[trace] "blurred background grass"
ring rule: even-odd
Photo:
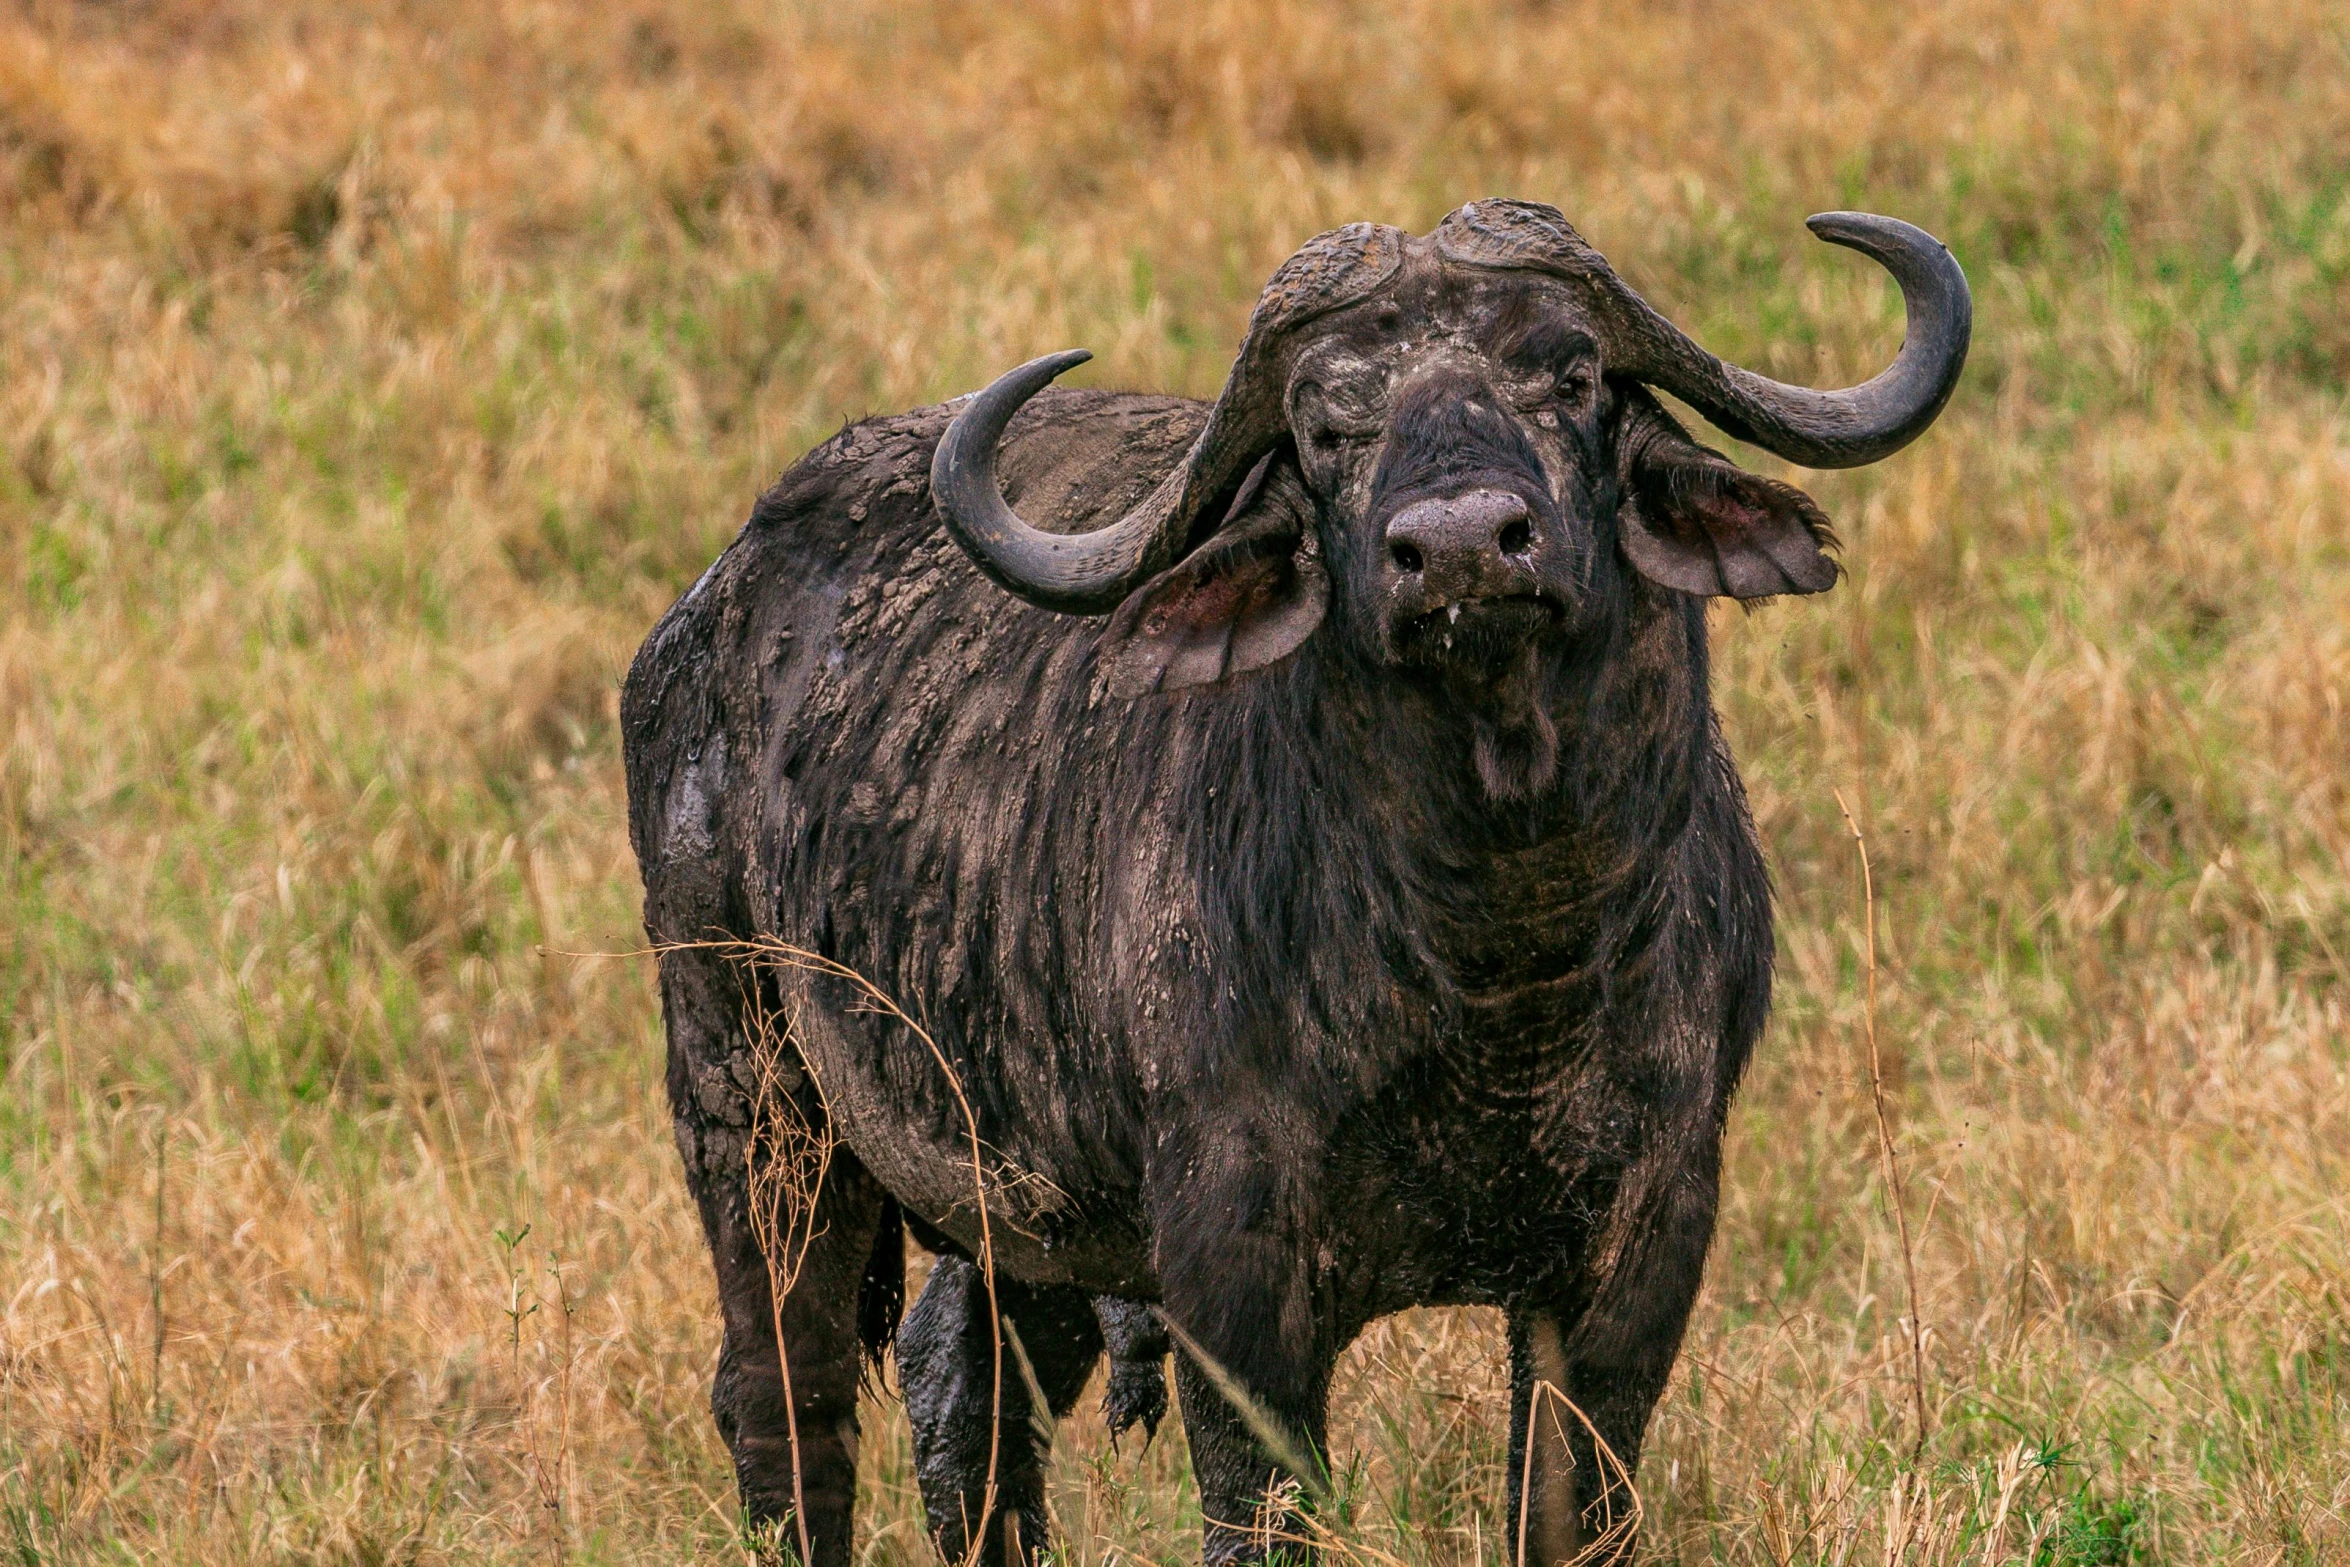
[[[2310,1564],[2350,1559],[2350,717],[2350,17],[2318,0],[1959,0],[1923,5],[1284,0],[627,4],[7,0],[0,31],[0,1549],[18,1561],[738,1560],[729,1473],[702,1402],[717,1331],[701,1245],[668,1142],[650,978],[638,941],[613,721],[619,670],[784,464],[843,420],[961,392],[1034,352],[1090,345],[1095,383],[1212,393],[1262,279],[1309,233],[1360,217],[1420,228],[1479,194],[1554,201],[1650,297],[1728,357],[1823,385],[1871,374],[1900,339],[1899,299],[1866,264],[1803,236],[1806,212],[1852,205],[1912,218],[1950,241],[1978,291],[1969,377],[1934,434],[1881,468],[1806,477],[1849,543],[1838,593],[1722,618],[1718,688],[1782,890],[1781,1008],[1732,1128],[1727,1205],[1705,1298],[1641,1477],[1655,1561]],[[1338,1400],[1346,1536],[1369,1561],[1504,1563],[1496,1322],[1467,1311],[1385,1323],[1351,1355]],[[1073,1561],[1186,1560],[1198,1542],[1179,1433],[1113,1453],[1090,1415],[1065,1431],[1054,1483]],[[1857,802],[1879,872],[1884,1034],[1917,1245],[1931,1437],[1914,1463],[1901,1273],[1862,1077],[1860,892],[1835,788]],[[876,1561],[925,1561],[900,1417],[870,1407],[864,1539]]]

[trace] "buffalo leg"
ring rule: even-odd
[[[1047,1541],[1043,1464],[1048,1452],[1032,1420],[1032,1401],[1017,1356],[1024,1352],[1054,1420],[1070,1412],[1102,1352],[1103,1342],[1090,1297],[1076,1288],[1027,1286],[999,1275],[995,1302],[1017,1334],[1003,1344],[999,1407],[997,1354],[985,1276],[967,1256],[945,1252],[898,1332],[899,1377],[912,1430],[917,1474],[933,1539],[948,1563],[962,1563],[970,1553],[972,1533],[984,1525],[977,1561],[987,1567],[1024,1567]],[[994,1487],[989,1497],[991,1449]]]
[[[1669,1378],[1698,1289],[1716,1210],[1711,1165],[1700,1174],[1651,1172],[1653,1179],[1628,1179],[1595,1255],[1604,1260],[1580,1305],[1564,1295],[1522,1302],[1510,1312],[1512,1415],[1508,1475],[1510,1556],[1519,1567],[1615,1567],[1633,1560],[1635,1506],[1633,1484],[1648,1419]]]
[[[1283,1465],[1272,1457],[1235,1405],[1188,1353],[1177,1353],[1175,1381],[1203,1516],[1203,1561],[1210,1565],[1259,1561],[1274,1556],[1301,1559],[1313,1555],[1276,1492],[1289,1477]],[[1311,1463],[1325,1462],[1328,1367],[1298,1376],[1287,1396],[1269,1396],[1261,1387],[1248,1389],[1260,1413],[1271,1418]]]
[[[1229,1396],[1187,1351],[1177,1351],[1175,1381],[1203,1515],[1203,1559],[1209,1565],[1246,1562],[1277,1555],[1297,1559],[1313,1554],[1302,1543],[1295,1522],[1272,1495],[1289,1477],[1283,1465],[1273,1457]],[[1261,1415],[1273,1421],[1308,1462],[1325,1464],[1327,1391],[1330,1365],[1299,1366],[1275,1388],[1260,1378],[1242,1382]]]
[[[754,1218],[747,1160],[754,1117],[752,1049],[740,1023],[753,977],[709,951],[677,948],[660,959],[674,1131],[714,1261],[724,1332],[710,1400],[716,1424],[732,1455],[745,1522],[795,1557],[800,1553],[795,1511],[794,1428],[796,1422],[799,1493],[804,1493],[812,1567],[845,1567],[851,1559],[859,1371],[858,1306],[884,1213],[885,1194],[846,1149],[836,1149],[817,1199],[812,1239],[779,1314]],[[785,1064],[778,1089],[812,1130],[825,1125],[822,1101],[796,1064]],[[778,1344],[778,1318],[791,1369],[789,1405]]]
[[[1168,1398],[1164,1362],[1172,1347],[1168,1336],[1151,1306],[1102,1294],[1094,1299],[1094,1308],[1111,1363],[1103,1410],[1112,1442],[1138,1423],[1144,1427],[1146,1446],[1166,1413]]]
[[[1325,1465],[1327,1393],[1340,1341],[1333,1311],[1316,1286],[1315,1263],[1321,1247],[1310,1198],[1259,1157],[1260,1130],[1237,1126],[1192,1148],[1169,1145],[1167,1186],[1158,1193],[1158,1262],[1166,1319],[1177,1335],[1176,1385],[1203,1512],[1203,1555],[1210,1565],[1278,1554],[1302,1556],[1291,1521],[1267,1499],[1288,1475],[1218,1380],[1236,1385],[1303,1463]]]

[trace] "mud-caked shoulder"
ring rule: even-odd
[[[755,503],[746,532],[759,534],[811,523],[861,524],[875,501],[882,498],[926,498],[930,458],[953,416],[952,405],[938,405],[905,413],[851,422],[795,462]]]
[[[1138,502],[1188,448],[1206,419],[1207,405],[1196,400],[1148,393],[1049,388],[1021,410],[1005,432],[998,467],[1005,493],[1032,525],[1047,531],[1077,531],[1098,525]],[[752,530],[815,529],[830,537],[860,531],[874,510],[902,500],[929,511],[929,469],[937,444],[967,398],[850,424],[804,456],[761,497],[751,517]]]
[[[757,499],[741,532],[656,624],[631,664],[620,704],[632,842],[647,874],[670,857],[691,765],[704,767],[713,742],[748,748],[747,723],[787,718],[810,682],[815,645],[837,646],[891,630],[924,600],[945,589],[992,594],[957,552],[930,503],[929,474],[935,448],[965,399],[850,423],[803,455]],[[1004,437],[999,465],[1006,494],[1039,529],[1067,532],[1102,526],[1143,499],[1197,437],[1207,406],[1194,400],[1149,394],[1053,388],[1022,410]]]

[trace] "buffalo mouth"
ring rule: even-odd
[[[1483,662],[1518,650],[1525,642],[1563,622],[1563,608],[1551,599],[1529,593],[1462,599],[1403,619],[1396,627],[1394,640],[1398,655],[1407,662],[1436,664],[1460,660]]]

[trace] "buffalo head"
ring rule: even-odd
[[[1928,427],[1954,389],[1967,349],[1972,312],[1964,275],[1942,244],[1906,222],[1850,212],[1812,218],[1813,232],[1886,265],[1904,291],[1909,334],[1894,364],[1864,386],[1829,393],[1788,386],[1721,362],[1649,307],[1551,207],[1489,200],[1459,208],[1427,237],[1362,223],[1317,236],[1277,271],[1259,302],[1230,377],[1187,457],[1126,517],[1085,535],[1051,534],[1026,525],[1004,502],[994,475],[995,448],[1014,412],[1085,352],[1054,354],[1009,372],[963,407],[936,451],[932,487],[941,516],[980,568],[1009,591],[1047,608],[1086,614],[1116,609],[1101,653],[1113,687],[1130,693],[1200,684],[1275,662],[1331,618],[1375,662],[1459,685],[1464,701],[1496,688],[1548,638],[1567,642],[1590,628],[1602,590],[1627,570],[1680,593],[1741,598],[1823,591],[1836,581],[1825,518],[1799,490],[1743,470],[1692,440],[1648,390],[1671,391],[1731,433],[1807,467],[1857,466],[1891,454]]]

